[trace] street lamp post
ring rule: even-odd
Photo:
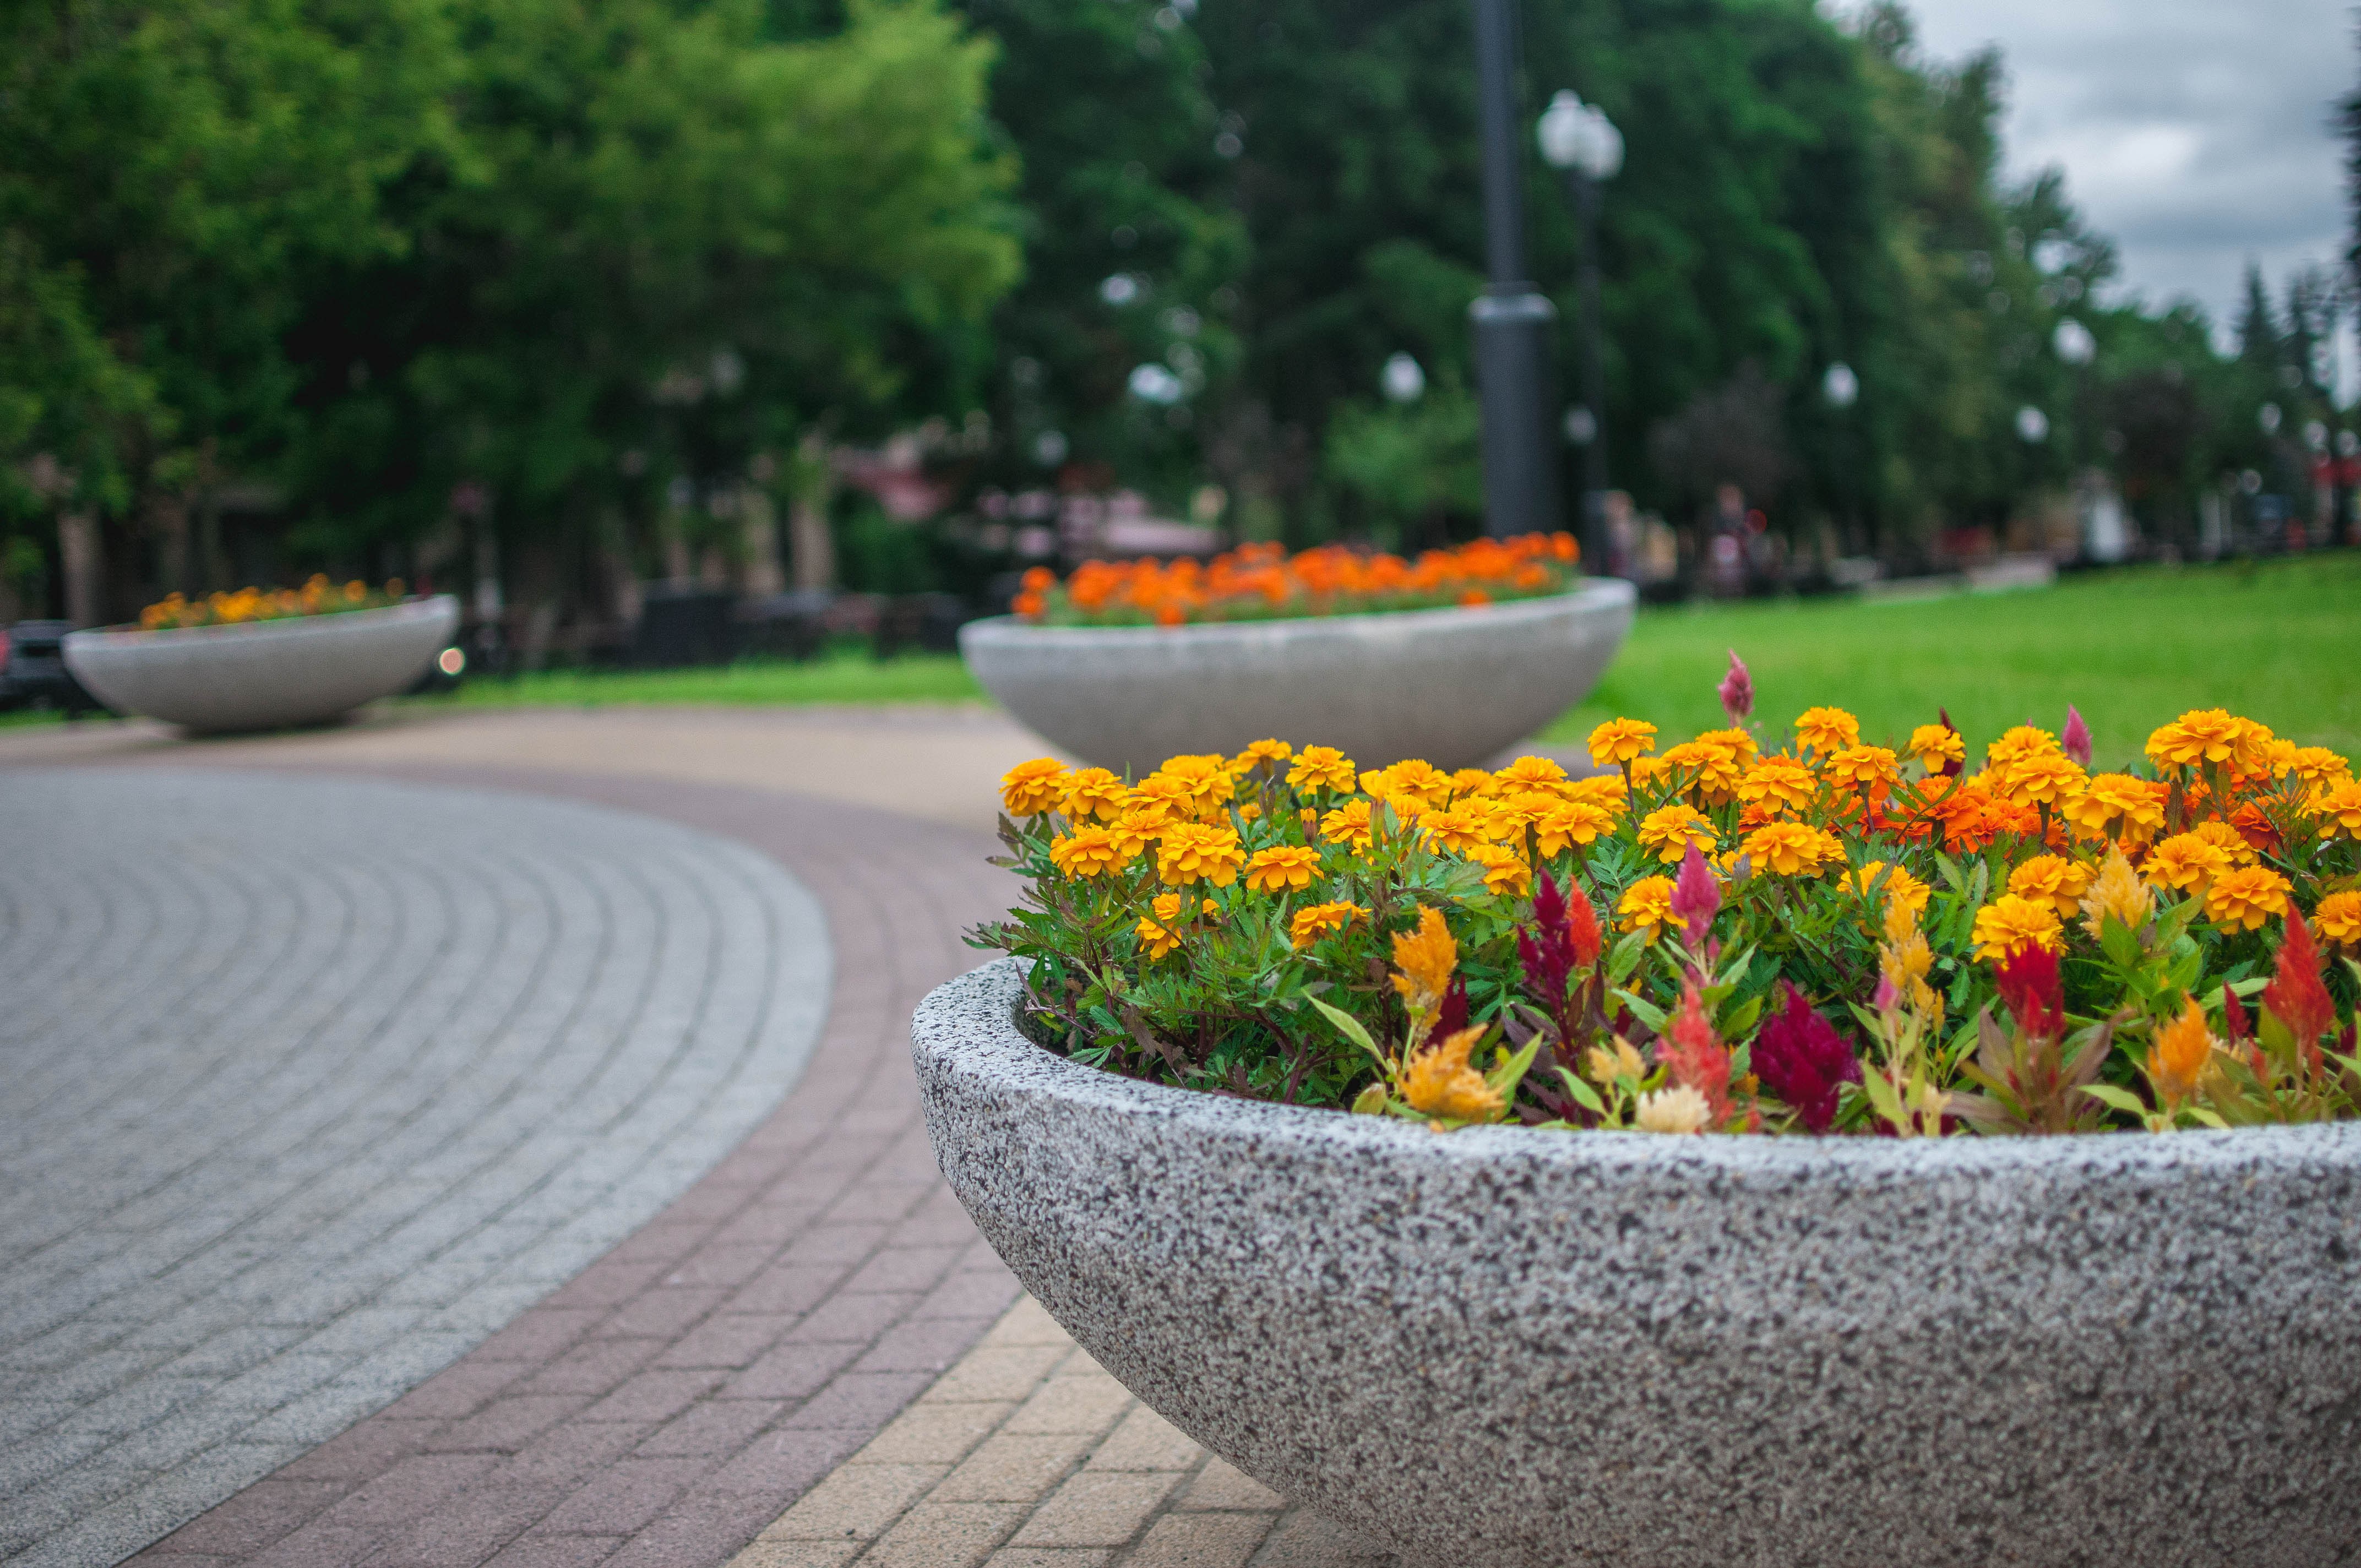
[[[1551,411],[1548,333],[1555,310],[1524,276],[1522,218],[1514,93],[1515,33],[1510,0],[1473,0],[1477,66],[1488,280],[1487,290],[1470,306],[1481,409],[1487,532],[1498,537],[1552,531],[1560,519]]]
[[[1585,554],[1603,565],[1607,556],[1603,510],[1608,482],[1598,223],[1600,184],[1620,170],[1623,157],[1623,137],[1600,109],[1586,104],[1571,90],[1560,90],[1540,119],[1536,132],[1543,159],[1564,177],[1578,215],[1579,237],[1580,361],[1584,403],[1584,494],[1580,518]]]

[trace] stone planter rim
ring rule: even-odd
[[[2189,1168],[2191,1156],[2211,1151],[2239,1160],[2274,1150],[2302,1157],[2342,1156],[2361,1166],[2361,1121],[2217,1130],[2194,1127],[2162,1135],[2132,1131],[2018,1136],[1961,1135],[1939,1138],[1677,1135],[1626,1131],[1550,1132],[1508,1124],[1463,1127],[1444,1135],[1408,1119],[1229,1097],[1131,1078],[1078,1062],[1032,1040],[1015,1023],[1026,960],[1011,956],[992,960],[939,987],[922,1001],[913,1023],[917,1047],[955,1070],[1005,1075],[1012,1085],[1110,1111],[1198,1125],[1209,1135],[1275,1143],[1338,1142],[1451,1164],[1499,1165],[1510,1159],[1551,1166],[1692,1170],[1700,1177],[1758,1175],[1779,1179],[1817,1171],[1846,1172],[1874,1179],[1940,1169],[1961,1174],[2035,1173],[2088,1165],[2094,1155],[2119,1154],[2118,1167],[2152,1166],[2160,1173]]]

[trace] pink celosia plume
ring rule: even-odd
[[[1750,671],[1732,648],[1729,652],[1730,663],[1728,673],[1716,689],[1721,705],[1733,726],[1741,725],[1751,715],[1755,698]]]
[[[1720,904],[1719,887],[1697,846],[1691,841],[1670,901],[1671,913],[1682,922],[1691,942],[1701,942]]]
[[[2070,704],[2067,718],[2060,739],[2061,749],[2070,759],[2086,769],[2092,764],[2092,736],[2087,724],[2075,707]]]

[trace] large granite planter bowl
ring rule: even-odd
[[[373,609],[236,625],[152,630],[88,630],[71,633],[62,643],[66,663],[85,687],[115,711],[161,719],[200,732],[252,730],[323,721],[411,685],[448,641],[458,625],[459,606],[449,595]]]
[[[1157,628],[1033,627],[1005,616],[961,628],[960,650],[978,681],[1016,718],[1058,746],[1087,762],[1144,773],[1175,753],[1235,752],[1263,737],[1334,746],[1367,766],[1417,756],[1445,769],[1479,764],[1529,736],[1580,701],[1600,677],[1631,625],[1635,592],[1630,583],[1606,578],[1554,597],[1473,608]]]
[[[1423,1563],[1930,1568],[1930,1564],[2254,1565],[2352,1563],[2361,1554],[2361,1126],[1916,1143],[1554,1135],[1495,1127],[1436,1135],[1420,1124],[1206,1096],[1105,1075],[1033,1045],[1012,1024],[1023,971],[1002,959],[934,992],[913,1025],[925,1112],[942,1170],[991,1243],[1062,1326],[1148,1404],[1248,1473]]]

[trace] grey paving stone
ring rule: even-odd
[[[532,797],[358,781],[157,768],[0,773],[0,1560],[10,1568],[104,1568],[396,1398],[467,1353],[675,1199],[777,1105],[802,1069],[825,1013],[831,962],[818,904],[774,862],[739,845],[643,816]]]

